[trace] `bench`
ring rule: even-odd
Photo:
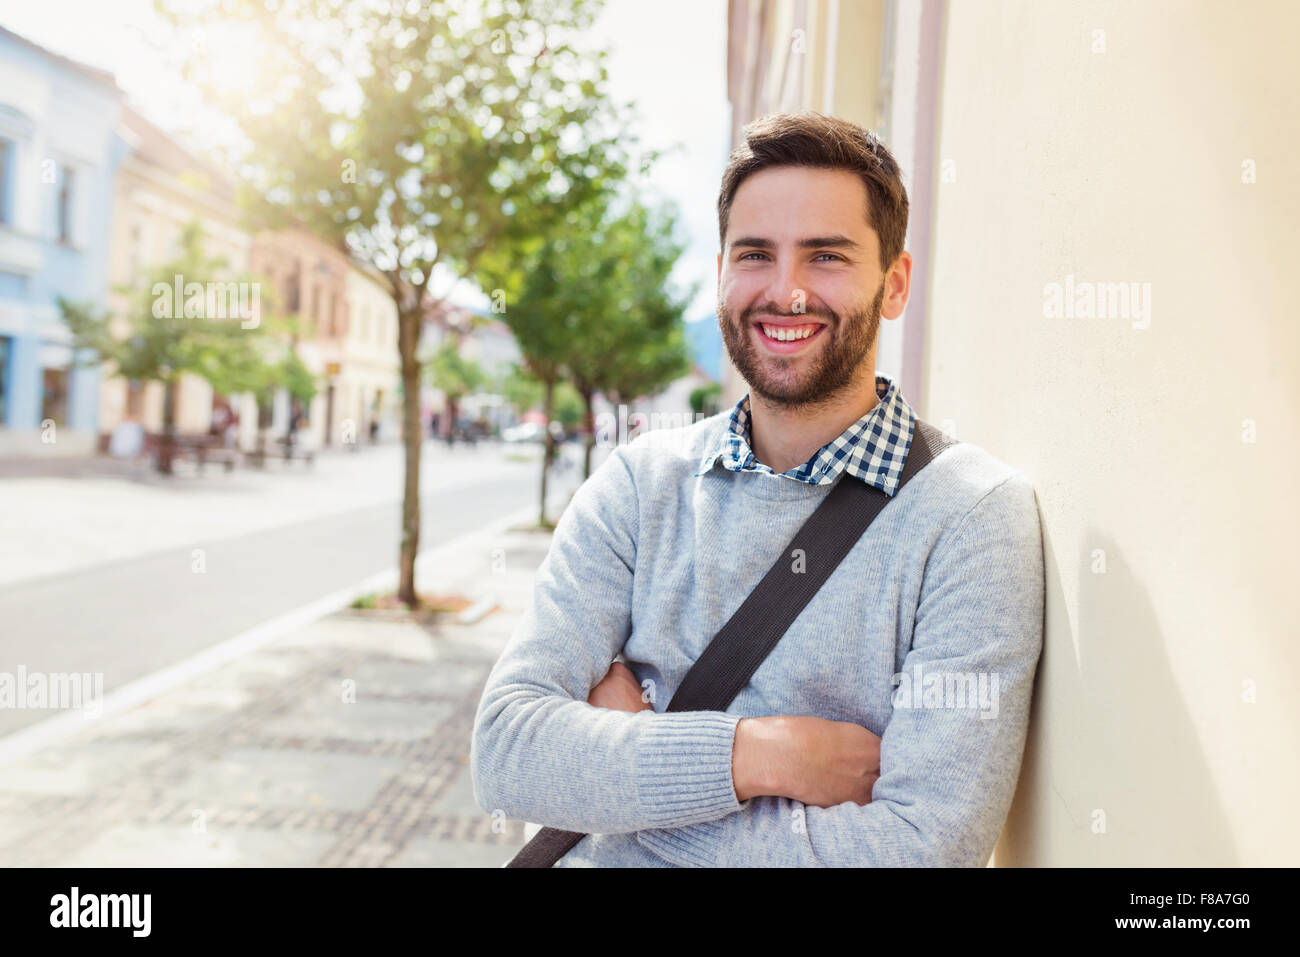
[[[172,440],[172,458],[192,457],[196,462],[201,473],[209,461],[221,463],[227,472],[233,471],[237,460],[237,450],[226,447],[219,436],[205,435],[175,435]]]
[[[310,448],[303,448],[294,443],[289,442],[284,436],[279,436],[273,441],[281,448],[277,451],[269,452],[264,441],[260,437],[256,447],[252,450],[243,453],[250,463],[258,467],[265,467],[266,458],[270,455],[288,462],[295,460],[303,461],[308,467],[314,463],[315,450]]]

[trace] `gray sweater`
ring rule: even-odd
[[[968,442],[949,448],[898,491],[725,712],[664,712],[683,676],[832,487],[719,468],[693,478],[703,454],[717,445],[729,417],[722,413],[683,428],[648,432],[610,453],[565,508],[536,579],[532,603],[487,680],[473,730],[470,767],[476,800],[485,811],[589,834],[556,866],[983,866],[990,856],[1012,801],[1023,753],[1032,685],[1042,643],[1044,573],[1039,517],[1028,478]],[[820,808],[775,795],[738,802],[731,777],[732,742],[739,719],[765,715],[808,715],[856,723],[881,736],[881,774],[869,803]],[[634,714],[593,707],[585,700],[620,652],[650,695],[655,710]]]

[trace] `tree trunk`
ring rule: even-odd
[[[418,554],[420,531],[420,503],[419,499],[421,443],[423,431],[420,419],[420,368],[417,356],[420,327],[420,314],[418,308],[412,311],[399,313],[399,344],[403,390],[403,438],[405,465],[399,567],[398,599],[413,609],[418,603],[415,581],[415,560]]]
[[[459,415],[459,406],[458,399],[448,394],[445,403],[445,415],[447,422],[447,436],[449,444],[454,444],[455,436],[455,430]]]
[[[288,408],[289,412],[286,427],[286,432],[283,437],[284,445],[284,454],[287,461],[290,457],[295,443],[295,407],[297,401],[292,393],[287,393],[288,399]]]
[[[163,474],[172,474],[175,448],[175,420],[176,384],[174,380],[168,380],[163,383],[164,389],[163,414],[163,433],[161,437],[158,453],[158,471]]]
[[[584,480],[591,476],[591,464],[593,449],[595,444],[594,425],[594,392],[588,388],[580,390],[584,405],[583,431],[584,435],[584,469],[583,476]]]
[[[546,421],[544,428],[544,452],[542,468],[539,515],[539,525],[546,526],[547,479],[554,454],[554,438],[550,429],[550,425],[553,413],[555,382],[554,378],[548,378],[544,384],[544,413]]]

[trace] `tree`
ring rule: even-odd
[[[454,429],[459,416],[459,403],[464,397],[480,390],[487,383],[487,377],[478,363],[463,357],[460,353],[460,336],[448,335],[429,363],[431,383],[445,394],[447,401],[447,413],[451,428]]]
[[[716,382],[712,382],[706,385],[695,388],[690,394],[689,401],[693,414],[711,416],[717,413],[721,394],[721,384]]]
[[[176,434],[175,413],[176,390],[183,374],[190,373],[206,379],[222,392],[252,391],[268,374],[261,353],[266,327],[273,324],[269,308],[263,308],[260,294],[244,303],[241,291],[263,286],[255,280],[229,278],[225,260],[204,253],[202,226],[194,219],[181,230],[176,258],[157,267],[149,281],[139,289],[129,290],[135,300],[125,319],[125,335],[118,335],[113,317],[88,304],[59,299],[58,304],[78,351],[90,352],[100,361],[115,367],[116,374],[138,381],[156,381],[164,385],[163,434],[156,467],[163,473],[171,473]]]
[[[509,369],[500,379],[497,389],[520,417],[540,404],[543,399],[543,388],[540,382],[529,373],[522,363],[511,363]]]
[[[576,325],[584,331],[575,338],[566,362],[566,374],[584,401],[584,477],[590,476],[594,443],[594,394],[599,391],[617,403],[651,394],[688,372],[690,367],[682,318],[694,291],[678,296],[671,287],[670,275],[685,246],[674,238],[674,219],[667,209],[651,210],[637,202],[618,215],[607,209],[602,217],[574,234],[566,263],[577,272],[570,281],[582,294],[566,309],[577,314]]]
[[[689,369],[680,319],[686,302],[673,297],[667,279],[682,249],[673,241],[671,216],[651,212],[633,201],[601,196],[574,207],[552,231],[547,242],[536,244],[511,261],[496,255],[486,257],[482,270],[493,284],[508,290],[511,305],[504,316],[522,353],[524,369],[541,384],[541,401],[548,424],[558,418],[557,402],[561,385],[577,390],[585,426],[584,476],[590,474],[594,430],[593,393],[621,387],[625,396],[637,397],[675,379]],[[547,428],[541,476],[539,523],[545,525],[549,470],[556,456],[554,436]]]
[[[419,342],[424,318],[444,303],[458,282],[472,279],[485,252],[534,242],[569,204],[603,192],[619,176],[617,127],[606,95],[604,57],[579,50],[600,6],[599,0],[484,0],[478,3],[318,0],[269,5],[260,0],[220,0],[195,14],[191,0],[161,0],[176,24],[244,44],[260,71],[256,96],[221,89],[200,57],[190,61],[190,76],[236,120],[248,141],[241,165],[259,221],[270,224],[293,219],[377,269],[389,279],[398,314],[405,462],[398,597],[416,606],[414,568],[419,546],[420,382]]]

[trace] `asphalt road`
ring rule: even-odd
[[[204,573],[195,574],[190,546],[0,588],[0,671],[15,673],[19,664],[31,671],[103,673],[104,693],[158,670],[397,564],[401,506],[391,504],[360,508],[204,545]],[[485,479],[480,483],[423,497],[421,550],[432,549],[537,501],[536,476]],[[51,716],[49,710],[0,708],[0,736]],[[550,515],[577,479],[555,479]],[[416,583],[422,589],[436,590],[436,583]]]

